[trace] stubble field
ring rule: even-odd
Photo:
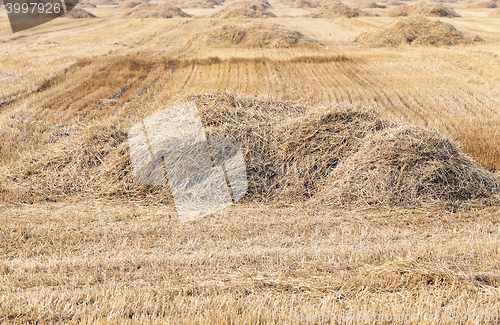
[[[366,9],[381,16],[312,18],[316,9],[298,8],[285,2],[270,2],[275,18],[210,18],[232,2],[209,9],[183,9],[191,18],[123,18],[128,9],[100,6],[84,9],[98,16],[92,19],[60,18],[39,27],[12,35],[3,6],[0,12],[0,318],[4,322],[35,323],[103,323],[242,324],[293,323],[298,314],[346,314],[359,312],[393,314],[440,314],[439,323],[447,324],[446,312],[468,312],[466,323],[480,323],[470,312],[500,312],[500,205],[492,197],[456,194],[425,202],[413,205],[379,204],[373,195],[369,204],[337,204],[318,189],[331,179],[326,176],[312,185],[304,180],[304,198],[275,196],[267,201],[263,193],[280,193],[274,176],[247,161],[252,191],[244,201],[194,222],[180,223],[164,189],[140,187],[128,178],[126,133],[135,124],[155,112],[190,97],[202,101],[224,99],[224,103],[251,116],[252,124],[235,126],[241,139],[261,139],[268,131],[286,135],[286,125],[300,125],[335,106],[364,107],[388,124],[419,126],[443,136],[483,168],[485,178],[498,179],[500,167],[500,20],[488,16],[493,9],[474,9],[466,2],[450,3],[462,17],[438,19],[483,39],[482,43],[445,46],[403,44],[372,47],[355,39],[397,20],[387,14],[389,9]],[[257,30],[268,30],[298,31],[270,45],[249,32],[241,44],[219,35],[257,23]],[[337,140],[312,141],[320,136],[306,130],[302,139],[309,158],[318,160],[314,147],[326,148]],[[429,185],[446,183],[451,192],[456,180],[447,174]],[[346,138],[339,165],[357,143]],[[276,157],[294,141],[284,140],[273,148]],[[298,162],[293,175],[306,179]],[[281,105],[291,111],[272,112],[274,105]],[[373,131],[362,129],[353,139],[361,138]],[[269,177],[258,195],[260,177]],[[266,124],[269,112],[269,123],[283,123],[276,130]],[[294,36],[300,39],[298,45],[285,43]],[[399,323],[435,323],[416,319]],[[361,112],[356,118],[371,120]],[[317,319],[309,323],[334,323]],[[357,323],[371,323],[365,317]]]

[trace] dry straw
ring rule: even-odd
[[[276,100],[272,98],[257,99],[224,92],[211,92],[186,96],[180,101],[196,101],[209,138],[232,138],[240,143],[244,154],[248,177],[248,192],[244,199],[248,201],[289,203],[305,202],[309,200],[344,206],[374,205],[411,207],[437,203],[443,205],[488,199],[499,193],[500,181],[475,163],[448,140],[432,132],[387,121],[371,110],[349,104],[338,104],[331,107],[314,107]],[[25,157],[9,166],[1,172],[0,186],[3,201],[15,202],[57,201],[87,197],[117,198],[162,204],[172,204],[172,198],[168,187],[143,185],[134,180],[129,156],[126,130],[118,130],[110,125],[92,125],[82,130],[75,136],[67,137],[49,145],[43,152]]]

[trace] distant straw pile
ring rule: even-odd
[[[335,18],[342,17],[351,18],[361,16],[370,16],[372,15],[357,8],[352,8],[346,5],[339,1],[332,1],[334,2],[326,3],[324,2],[318,12],[322,17],[329,18]]]
[[[116,8],[121,9],[130,9],[135,7],[139,5],[141,3],[137,2],[129,1],[124,1],[117,5]]]
[[[490,9],[497,8],[498,6],[498,4],[496,2],[492,1],[482,1],[480,2],[475,2],[468,5],[468,8],[475,9]]]
[[[291,30],[279,24],[260,22],[243,24],[227,24],[203,31],[191,37],[186,43],[191,45],[218,46],[233,46],[286,48],[301,46],[316,46],[321,44],[317,41],[305,36],[301,33],[297,31]]]
[[[392,206],[425,206],[428,202],[444,204],[492,198],[500,192],[500,181],[468,158],[449,141],[431,132],[386,121],[373,111],[347,104],[339,104],[333,107],[312,107],[271,99],[258,99],[225,93],[213,92],[186,96],[182,101],[196,101],[209,138],[232,138],[241,144],[247,169],[248,191],[245,201],[298,203],[309,200],[342,206],[362,204]],[[127,133],[110,125],[92,125],[82,130],[78,135],[64,138],[47,146],[45,150],[6,166],[0,173],[0,196],[2,201],[17,202],[57,201],[86,198],[118,198],[167,204],[173,203],[168,187],[142,185],[134,179],[128,150]]]
[[[200,8],[209,9],[213,8],[217,5],[221,5],[224,1],[218,0],[168,0],[167,3],[180,8]]]
[[[472,35],[459,31],[451,24],[439,21],[432,21],[421,16],[404,17],[374,32],[367,32],[358,36],[355,41],[372,46],[401,45],[401,44],[422,45],[430,45],[437,46],[444,45],[448,46],[462,44],[470,44],[483,41],[483,39],[476,35]]]
[[[62,16],[63,17],[75,19],[94,18],[98,18],[95,15],[85,10],[78,8],[74,8]]]
[[[366,0],[361,0],[363,1],[357,1],[354,5],[354,7],[358,8],[367,9],[374,9],[379,8],[377,9],[382,9],[386,8],[386,6],[382,4],[378,4],[375,2],[370,1]]]
[[[192,17],[183,11],[179,8],[168,4],[160,4],[142,3],[124,14],[124,18],[162,18],[185,17]]]
[[[460,15],[453,9],[436,2],[421,1],[411,5],[402,5],[395,8],[390,12],[390,16],[395,17],[402,17],[418,15],[433,17],[460,17]]]
[[[233,18],[264,18],[275,17],[277,16],[268,10],[271,6],[267,0],[258,0],[254,1],[241,1],[235,2],[222,9],[218,12],[209,17],[216,18],[220,18],[224,19]]]

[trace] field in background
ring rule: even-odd
[[[495,207],[470,212],[366,209],[343,211],[329,207],[241,204],[190,224],[178,224],[173,208],[125,202],[94,201],[17,205],[0,203],[0,320],[106,323],[111,320],[134,323],[159,322],[224,324],[289,323],[292,310],[301,313],[328,312],[431,313],[458,310],[498,311],[500,278],[499,214]],[[347,102],[375,108],[387,117],[430,128],[456,141],[474,160],[491,171],[500,171],[500,19],[487,17],[487,9],[468,9],[464,2],[455,5],[462,18],[440,19],[487,39],[486,43],[449,47],[409,46],[370,48],[353,41],[358,35],[394,20],[388,16],[332,19],[293,17],[308,13],[308,9],[290,8],[281,3],[272,3],[277,18],[265,19],[299,31],[322,44],[315,47],[285,48],[209,47],[187,42],[193,34],[205,29],[242,19],[221,20],[203,17],[220,9],[185,9],[198,17],[165,19],[120,19],[124,11],[105,6],[86,9],[100,18],[83,20],[59,19],[29,31],[11,34],[4,7],[0,9],[0,168],[38,151],[51,142],[70,137],[92,122],[109,123],[126,132],[135,123],[186,94],[214,89],[258,97],[325,105],[337,102]]]

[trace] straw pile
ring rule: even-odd
[[[75,8],[96,8],[97,6],[91,3],[87,2],[79,2]]]
[[[470,44],[483,41],[479,36],[475,36],[459,31],[451,24],[439,21],[432,21],[421,16],[416,16],[412,17],[404,17],[374,32],[367,32],[358,36],[355,41],[373,46],[399,45],[403,44],[420,45],[430,45],[437,46],[444,45],[448,46],[460,44]]]
[[[305,36],[301,33],[297,31],[291,30],[279,24],[260,22],[253,22],[245,24],[227,24],[203,31],[195,35],[188,39],[187,44],[199,46],[199,45],[208,46],[231,46],[254,47],[262,47],[285,48],[305,46],[316,46],[321,44],[317,41]]]
[[[195,0],[168,0],[167,3],[180,8],[196,8],[213,9],[216,5],[220,5],[224,2],[223,1],[213,0],[203,0],[199,1]]]
[[[362,1],[359,1],[354,4],[354,7],[358,8],[367,9],[374,9],[378,8],[379,9],[383,9],[387,7],[384,5],[377,4],[377,3],[366,0]]]
[[[399,1],[395,0],[390,0],[384,3],[386,4],[384,5],[389,6],[399,6],[403,5],[403,3]]]
[[[123,2],[121,2],[118,6],[117,4],[116,8],[121,9],[130,9],[135,7],[139,5],[140,4],[139,2],[125,1]]]
[[[297,0],[293,3],[293,7],[298,8],[315,8],[320,7],[320,4],[317,2],[312,2],[308,0]]]
[[[445,202],[450,203],[489,198],[500,192],[500,184],[499,180],[472,161],[446,139],[434,133],[416,127],[400,126],[382,131],[367,138],[357,153],[344,160],[330,176],[326,185],[317,195],[317,200],[338,205],[366,204],[373,205],[412,207]]]
[[[395,8],[390,12],[390,16],[395,17],[402,17],[418,15],[437,17],[461,17],[454,9],[450,8],[438,3],[425,1],[421,1],[411,5],[403,5]]]
[[[181,102],[195,100],[210,139],[232,138],[241,144],[247,169],[248,191],[244,201],[304,203],[309,200],[341,205],[374,204],[396,206],[418,206],[438,200],[444,203],[488,198],[500,192],[500,181],[473,162],[447,140],[431,132],[386,121],[373,111],[347,104],[339,104],[333,107],[311,107],[268,99],[259,100],[249,97],[240,97],[227,93],[213,92],[186,96]],[[118,198],[167,204],[173,203],[168,187],[142,185],[134,179],[128,149],[127,133],[110,125],[93,125],[82,130],[75,136],[69,136],[49,145],[44,150],[5,167],[0,173],[0,197],[3,201],[20,202],[56,201],[85,198]]]
[[[276,15],[266,9],[271,7],[267,0],[260,0],[256,1],[239,1],[231,4],[224,8],[218,12],[209,17],[216,18],[220,18],[224,19],[233,18],[263,18],[276,17]]]
[[[492,1],[481,1],[483,2],[478,2],[472,3],[468,5],[468,8],[475,9],[490,9],[497,8],[498,6],[498,4],[496,2]]]
[[[142,3],[124,14],[124,18],[162,18],[185,17],[192,17],[180,9],[169,4],[160,4]]]
[[[322,7],[320,8],[318,12],[322,17],[331,18],[335,18],[342,17],[351,18],[361,16],[370,16],[372,15],[357,8],[352,8],[346,5],[339,1],[336,1],[328,3],[323,3]]]
[[[94,18],[98,18],[95,15],[85,10],[78,8],[74,8],[62,16],[63,17],[75,19]]]
[[[97,6],[105,6],[116,5],[116,3],[111,0],[89,0],[89,4],[90,3]]]

